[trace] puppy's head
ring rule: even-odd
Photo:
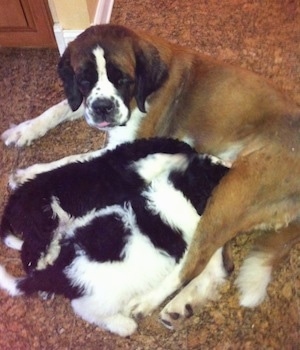
[[[89,28],[69,44],[58,65],[58,72],[63,82],[66,95],[71,108],[76,111],[83,102],[85,106],[85,118],[90,125],[102,129],[126,124],[130,117],[131,110],[135,104],[142,112],[146,112],[145,104],[147,97],[160,88],[168,76],[167,66],[162,60],[156,47],[152,44],[125,27],[112,25],[100,25]]]

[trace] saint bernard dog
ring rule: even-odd
[[[211,156],[199,155],[186,143],[173,139],[155,138],[125,143],[99,157],[83,163],[73,163],[42,173],[20,186],[10,197],[4,211],[0,233],[5,243],[10,247],[20,250],[26,277],[15,278],[8,274],[4,267],[0,265],[0,287],[14,296],[37,292],[62,294],[70,299],[74,312],[84,319],[121,336],[129,336],[136,330],[137,324],[129,312],[131,300],[149,292],[160,284],[167,275],[182,265],[183,258],[211,192],[228,170]],[[199,291],[209,300],[216,294],[216,290],[233,267],[228,264],[226,249],[218,249],[205,270],[207,283]]]
[[[213,192],[197,228],[182,269],[169,276],[157,291],[136,301],[134,309],[145,315],[157,307],[161,301],[163,293],[167,296],[183,285],[187,286],[161,311],[161,317],[171,329],[179,319],[191,314],[193,307],[202,301],[201,293],[196,293],[203,277],[203,270],[215,252],[240,233],[260,229],[266,233],[255,242],[255,248],[242,265],[240,274],[236,282],[240,293],[240,304],[249,307],[257,305],[264,299],[272,270],[289,252],[292,246],[300,240],[300,108],[258,76],[242,69],[219,62],[200,53],[143,32],[134,31],[120,25],[100,25],[90,27],[69,45],[59,62],[58,71],[63,82],[67,100],[51,108],[35,119],[29,120],[4,132],[2,138],[6,145],[22,146],[45,134],[49,129],[64,121],[78,118],[84,115],[88,124],[108,132],[108,148],[113,148],[120,143],[140,138],[157,137],[171,137],[186,141],[198,151],[219,157],[230,166],[230,170]],[[39,173],[79,160],[87,160],[101,154],[103,149],[93,153],[71,156],[50,164],[37,164],[25,169],[18,170],[11,178],[11,186],[15,187]]]

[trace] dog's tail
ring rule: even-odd
[[[0,265],[0,289],[4,290],[10,294],[12,296],[16,296],[21,295],[24,293],[18,288],[18,284],[21,279],[19,278],[14,277],[7,272],[4,266]]]

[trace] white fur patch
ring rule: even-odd
[[[23,240],[22,240],[14,235],[12,234],[8,234],[4,239],[4,244],[8,247],[15,250],[21,251],[23,243]]]
[[[116,313],[112,315],[108,316],[103,316],[101,309],[95,306],[98,301],[93,294],[92,296],[86,296],[76,299],[72,300],[71,304],[75,313],[81,317],[88,322],[95,324],[103,329],[107,330],[120,336],[125,337],[129,336],[133,334],[137,328],[137,323],[131,318],[120,313]]]
[[[126,124],[127,125],[121,126],[117,126],[108,130],[108,143],[107,147],[108,149],[112,149],[121,144],[125,142],[130,142],[135,140],[137,131],[138,131],[140,124],[142,120],[146,115],[146,114],[142,112],[137,108],[135,108],[132,112],[130,118]]]
[[[230,147],[228,147],[226,151],[222,152],[217,155],[224,163],[224,165],[230,167],[244,147],[244,145],[242,144],[235,144]]]
[[[17,288],[17,279],[11,276],[1,264],[0,267],[0,288],[8,292],[11,296],[15,296],[23,294]]]
[[[163,221],[173,229],[180,230],[183,234],[184,240],[189,244],[198,224],[200,217],[190,201],[183,195],[181,191],[176,190],[168,180],[168,172],[155,179],[152,182],[148,189],[142,194],[147,200],[147,208],[155,214],[160,216]]]
[[[247,307],[254,307],[260,304],[265,298],[267,294],[267,286],[271,280],[272,266],[269,262],[270,258],[270,254],[263,252],[252,252],[250,256],[245,259],[242,265],[238,276],[235,283],[239,290],[240,294],[240,305]]]
[[[230,168],[232,165],[232,161],[227,160],[217,157],[216,157],[212,155],[200,155],[200,157],[202,157],[207,158],[211,160],[212,164],[220,165]]]
[[[69,214],[62,209],[59,203],[59,201],[56,197],[52,197],[51,207],[53,212],[53,216],[59,218],[59,223],[57,229],[54,231],[52,240],[48,246],[47,251],[42,253],[37,263],[36,269],[39,270],[45,269],[49,265],[53,265],[55,261],[59,255],[61,250],[61,239],[65,236],[68,229],[72,221],[72,219]]]
[[[135,170],[146,182],[150,182],[164,172],[170,173],[170,171],[175,170],[179,170],[184,171],[188,164],[188,159],[185,154],[171,154],[158,153],[154,154],[151,154],[140,160],[135,162],[133,166]]]

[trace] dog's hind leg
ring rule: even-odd
[[[274,231],[266,233],[255,241],[254,248],[242,264],[238,277],[235,283],[239,289],[240,295],[240,305],[247,307],[255,307],[263,301],[267,293],[267,287],[271,279],[272,269],[288,256],[291,249],[296,243],[300,242],[300,222],[290,224],[289,226],[275,232]]]
[[[251,231],[258,228],[270,229],[283,227],[295,220],[300,211],[300,201],[297,196],[300,190],[298,177],[294,175],[300,173],[300,165],[297,158],[290,157],[289,162],[292,172],[282,166],[282,156],[276,152],[267,153],[266,147],[263,154],[252,153],[248,157],[238,160],[216,188],[208,202],[191,243],[186,260],[180,275],[182,285],[201,273],[216,250],[225,244],[241,232]],[[169,319],[168,314],[177,314],[179,319],[183,312],[186,298],[182,290],[176,298],[176,303],[171,301],[162,312],[162,319]]]

